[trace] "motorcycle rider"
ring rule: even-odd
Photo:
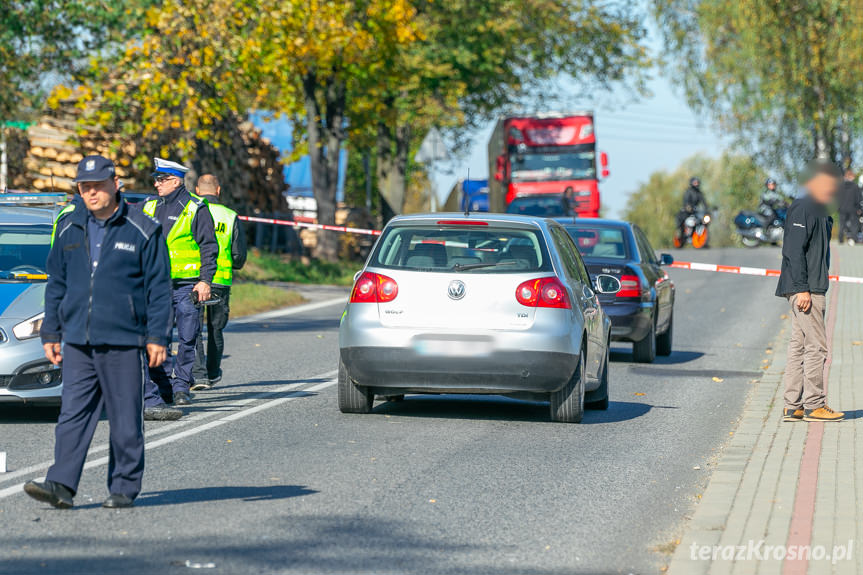
[[[704,194],[700,188],[700,180],[697,176],[689,179],[689,185],[683,196],[683,206],[678,215],[678,228],[682,229],[684,222],[688,216],[695,213],[700,210],[707,211],[707,206]]]
[[[761,195],[758,211],[763,217],[767,227],[772,226],[777,216],[777,210],[789,207],[786,197],[778,190],[776,181],[772,178],[768,178],[765,182],[765,187]]]

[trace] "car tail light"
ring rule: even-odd
[[[641,297],[641,289],[639,277],[635,275],[620,275],[621,290],[617,292],[616,297]]]
[[[516,288],[516,298],[519,303],[528,307],[564,308],[568,309],[571,308],[567,292],[563,285],[555,277],[544,277],[523,282]]]
[[[463,225],[484,226],[488,226],[488,223],[484,221],[474,220],[441,220],[436,222],[439,225],[447,225],[445,226],[454,225]]]
[[[395,280],[384,275],[370,272],[364,272],[356,281],[353,288],[350,299],[350,303],[384,303],[392,301],[398,296],[398,286]]]

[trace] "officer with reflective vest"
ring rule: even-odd
[[[217,259],[219,248],[215,235],[213,219],[205,201],[185,189],[184,180],[188,168],[171,161],[155,158],[154,182],[159,198],[144,202],[142,210],[161,224],[168,248],[173,289],[172,299],[178,337],[177,351],[173,363],[173,373],[165,366],[150,369],[150,379],[145,394],[145,419],[159,420],[176,419],[178,410],[169,408],[166,404],[171,402],[176,406],[187,405],[191,403],[190,389],[195,358],[195,346],[201,328],[199,311],[195,303],[210,300],[212,283],[217,270]]]
[[[211,287],[214,303],[205,307],[207,334],[207,346],[205,355],[203,340],[203,328],[198,339],[196,361],[193,371],[194,382],[191,390],[198,391],[210,389],[221,380],[222,372],[220,367],[224,349],[223,331],[228,321],[230,292],[234,270],[241,269],[245,263],[247,254],[245,237],[236,212],[220,203],[220,185],[216,175],[206,174],[199,178],[196,187],[196,194],[206,201],[214,221],[216,238],[219,245],[219,253],[217,259],[217,270]]]

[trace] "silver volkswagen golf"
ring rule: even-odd
[[[463,215],[439,213],[396,217],[388,224],[356,279],[341,321],[338,399],[342,413],[369,413],[376,395],[399,396],[408,393],[447,393],[494,394],[549,401],[552,421],[580,422],[585,407],[607,409],[610,322],[601,309],[596,293],[613,293],[621,288],[618,279],[603,274],[591,280],[575,245],[563,227],[551,220],[500,214]]]

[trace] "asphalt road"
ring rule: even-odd
[[[212,392],[200,393],[181,422],[147,425],[148,448],[144,490],[134,510],[110,511],[98,507],[105,496],[107,423],[101,423],[73,511],[56,511],[21,494],[20,482],[43,475],[53,456],[53,411],[4,408],[0,413],[0,450],[8,453],[9,473],[0,474],[0,573],[181,573],[196,567],[215,573],[492,573],[496,574],[659,573],[709,477],[716,454],[732,432],[751,385],[771,356],[768,349],[783,326],[784,303],[773,295],[775,279],[670,270],[677,287],[674,354],[651,365],[632,364],[630,346],[616,345],[612,357],[610,410],[588,413],[580,426],[547,422],[547,405],[493,398],[466,397],[411,397],[400,403],[379,403],[371,416],[339,414],[334,384],[340,304],[230,327],[224,382]],[[674,254],[678,259],[778,268],[778,249],[754,250],[688,250]]]

